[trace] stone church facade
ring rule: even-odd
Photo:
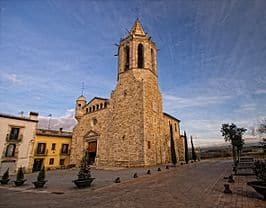
[[[73,131],[73,135],[71,149],[71,164],[79,165],[80,161],[86,150],[90,151],[89,152],[91,162],[96,164],[97,167],[129,167],[148,166],[167,163],[171,162],[171,134],[173,139],[177,160],[183,160],[184,150],[183,145],[183,141],[180,135],[180,131],[179,120],[168,114],[163,112],[162,97],[158,84],[157,61],[156,55],[157,49],[155,44],[147,33],[145,33],[139,20],[136,20],[131,30],[125,38],[121,39],[118,49],[118,71],[116,88],[113,90],[110,99],[95,97],[87,103],[85,96],[80,96],[76,101],[76,106],[75,117],[78,122]]]

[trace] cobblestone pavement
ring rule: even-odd
[[[223,177],[231,174],[232,165],[230,161],[218,160],[219,161],[210,160],[181,166],[167,170],[163,167],[161,172],[156,171],[157,167],[153,167],[151,176],[145,174],[148,168],[113,170],[92,170],[93,174],[96,178],[91,188],[81,190],[74,188],[73,184],[69,183],[78,171],[76,170],[51,171],[47,173],[49,182],[49,187],[40,191],[28,187],[18,188],[7,186],[0,186],[0,207],[10,208],[31,207],[97,207],[122,207],[133,208],[149,207],[153,208],[160,207],[196,208],[201,207],[206,207],[211,208],[216,207],[230,208],[228,207],[245,208],[262,208],[266,207],[266,201],[250,187],[246,186],[246,182],[256,179],[254,176],[235,176],[235,183],[229,185],[234,194],[223,194],[224,184],[228,182]],[[116,185],[112,182],[114,178],[120,176],[122,183]],[[133,179],[132,176],[136,171],[140,177]],[[32,177],[32,175],[27,175],[27,177]],[[58,177],[61,180],[57,181]]]

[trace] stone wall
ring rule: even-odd
[[[101,109],[95,112],[84,113],[84,109],[92,106],[99,105],[98,101],[103,101],[108,99],[93,100],[87,104],[84,104],[85,97],[80,96],[77,103],[85,108],[80,112],[79,106],[76,107],[76,114],[79,122],[74,129],[71,160],[74,164],[79,162],[86,147],[86,141],[90,138],[88,134],[92,135],[93,139],[97,138],[97,149],[96,164],[99,168],[108,166],[115,167],[124,167],[147,166],[171,162],[169,121],[173,126],[174,141],[178,159],[182,160],[183,157],[182,142],[180,135],[179,121],[171,116],[167,116],[163,113],[162,104],[162,98],[158,84],[156,55],[157,51],[155,44],[147,33],[145,33],[139,21],[137,20],[131,30],[127,37],[121,40],[118,50],[118,81],[115,89],[112,93],[107,108]],[[127,54],[125,48],[129,46],[129,65],[125,68]],[[138,66],[138,58],[143,56],[143,66]],[[138,47],[140,43],[143,47],[139,54]],[[93,125],[95,119],[97,120],[97,124]]]

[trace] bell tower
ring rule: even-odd
[[[138,166],[155,165],[161,163],[160,154],[157,154],[160,150],[162,122],[163,117],[162,106],[162,99],[158,83],[158,79],[156,55],[157,51],[156,46],[149,35],[145,33],[139,20],[137,19],[127,36],[120,40],[118,51],[118,78],[115,90],[111,94],[110,104],[112,113],[112,128],[108,128],[108,138],[113,138],[113,142],[119,143],[118,149],[113,149],[114,154],[110,153],[109,157],[116,161],[121,161],[124,165],[131,166]]]
[[[118,80],[121,74],[134,69],[144,70],[148,70],[152,72],[157,77],[157,64],[156,57],[157,49],[155,44],[147,33],[145,33],[141,24],[137,18],[133,26],[130,31],[126,37],[120,40],[120,44],[118,50],[118,57],[119,55],[118,64]]]

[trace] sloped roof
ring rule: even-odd
[[[132,27],[130,31],[130,34],[135,35],[139,35],[144,36],[145,34],[144,30],[139,20],[140,19],[136,19],[133,26]]]

